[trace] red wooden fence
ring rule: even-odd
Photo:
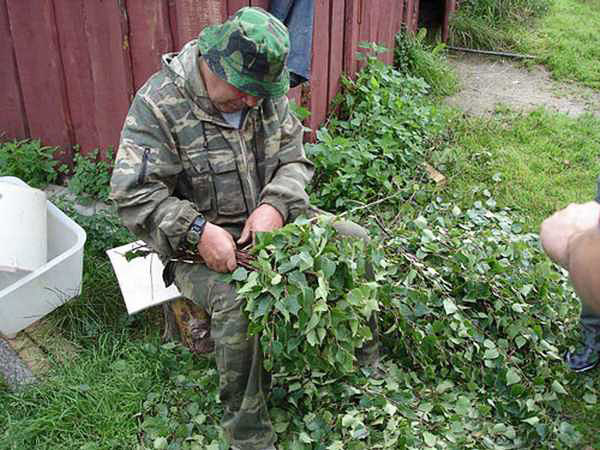
[[[0,139],[39,138],[45,145],[58,146],[61,150],[57,157],[66,162],[71,161],[75,152],[87,153],[99,148],[104,157],[109,149],[116,147],[123,121],[133,94],[159,66],[160,55],[177,49],[196,36],[205,25],[219,22],[243,6],[260,6],[267,9],[270,0],[0,0],[0,83],[3,87],[3,99],[0,105]],[[352,75],[360,68],[356,57],[359,41],[375,41],[393,50],[395,34],[403,23],[413,31],[417,25],[419,0],[315,0],[312,65],[312,79],[308,87],[292,89],[289,96],[311,110],[309,126],[315,130],[325,118],[329,104],[338,89],[342,72]],[[394,55],[392,50],[382,57],[390,64]],[[454,0],[446,0],[447,12]]]

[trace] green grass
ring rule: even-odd
[[[459,8],[452,18],[449,39],[450,45],[478,49],[503,51],[515,51],[521,48],[523,40],[522,30],[527,27],[539,17],[545,14],[553,0],[466,0],[460,4]]]
[[[211,361],[192,357],[188,350],[177,347],[158,345],[158,333],[143,340],[131,340],[127,333],[101,333],[94,345],[81,352],[77,358],[64,364],[55,364],[51,372],[42,382],[16,393],[0,392],[0,406],[3,412],[0,418],[0,449],[85,449],[89,450],[110,449],[153,448],[152,444],[158,435],[173,437],[183,435],[188,437],[197,432],[218,438],[217,418],[219,408],[210,397],[201,392],[203,387],[215,388],[216,372]],[[192,422],[200,410],[206,416],[202,423]],[[195,377],[193,384],[188,381],[189,376]]]
[[[155,362],[141,354],[140,344],[128,342],[125,336],[115,337],[104,334],[96,345],[63,367],[57,366],[49,378],[22,393],[0,397],[5,415],[5,432],[0,437],[0,448],[77,448],[88,443],[103,442],[106,448],[112,447],[133,448],[136,442],[136,425],[134,417],[146,395],[157,382]]]
[[[8,392],[9,388],[9,387],[5,379],[1,376],[0,377],[0,394]]]
[[[526,63],[531,64],[541,63],[548,67],[555,79],[568,81],[576,81],[588,87],[600,89],[600,11],[600,3],[596,0],[564,0],[540,1],[514,0],[493,2],[486,0],[463,3],[451,22],[450,45],[490,50],[519,52],[535,55],[537,59]]]
[[[596,189],[596,178],[600,171],[600,119],[588,115],[575,118],[540,110],[529,113],[519,113],[503,110],[491,118],[456,118],[449,124],[454,133],[454,145],[439,158],[453,161],[454,165],[449,175],[450,181],[449,188],[459,198],[467,200],[473,197],[473,189],[488,189],[499,205],[515,208],[526,216],[531,228],[534,232],[544,218],[571,202],[584,202],[594,198]]]
[[[544,17],[530,34],[525,34],[524,50],[539,56],[541,61],[549,68],[556,79],[576,81],[593,88],[600,89],[600,3],[596,0],[555,0],[555,4],[548,15]]]

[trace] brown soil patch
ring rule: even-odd
[[[453,54],[449,58],[459,77],[462,90],[447,99],[448,104],[458,107],[469,114],[484,115],[493,113],[499,105],[505,105],[517,110],[528,111],[541,107],[575,116],[588,112],[592,113],[600,117],[600,92],[570,83],[563,83],[552,80],[548,71],[543,66],[535,66],[529,69],[512,60],[485,56],[466,54]]]

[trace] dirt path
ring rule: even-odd
[[[562,83],[552,80],[548,71],[540,65],[530,69],[524,68],[517,63],[508,59],[467,54],[452,54],[449,61],[457,72],[462,90],[446,100],[449,104],[460,108],[469,114],[482,115],[493,113],[497,105],[509,105],[513,109],[528,111],[544,105],[548,109],[566,113],[570,115],[579,115],[586,112],[590,112],[600,117],[600,92],[575,85],[571,83]]]

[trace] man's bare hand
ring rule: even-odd
[[[204,261],[207,267],[212,270],[223,273],[235,270],[237,263],[235,253],[236,246],[232,235],[224,229],[216,225],[207,222],[198,245],[198,252]]]
[[[237,242],[240,244],[247,243],[251,238],[254,242],[254,236],[256,232],[266,232],[281,228],[284,224],[283,218],[277,209],[267,204],[263,204],[253,211],[246,221],[245,225],[240,237]]]

